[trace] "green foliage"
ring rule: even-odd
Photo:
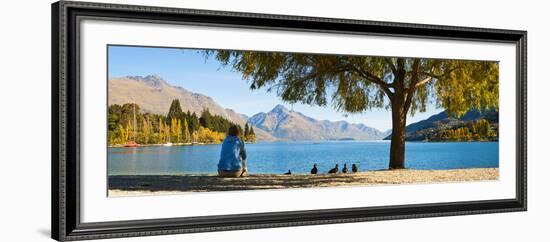
[[[499,71],[497,62],[481,61],[447,60],[432,60],[431,63],[434,67],[434,71],[430,74],[438,79],[433,84],[433,88],[437,97],[437,105],[446,109],[448,113],[453,114],[459,117],[472,108],[479,110],[486,110],[490,108],[498,108],[499,94]]]
[[[208,109],[205,110],[204,109],[201,115],[199,120],[202,127],[212,128],[214,126],[213,121],[213,117],[210,113]]]
[[[174,99],[172,102],[167,116],[168,120],[177,119],[181,118],[183,112],[179,101],[178,99]]]
[[[183,116],[181,120],[182,124],[182,139],[184,143],[188,143],[192,142],[191,137],[191,133],[190,133],[187,119],[185,116],[185,114],[183,114]]]
[[[450,128],[446,129],[438,130],[427,139],[433,141],[492,141],[498,139],[498,124],[491,125],[487,120],[483,119],[478,120],[472,121],[467,124],[460,127]]]
[[[241,140],[245,140],[244,132],[242,127],[240,126],[238,126],[239,133],[239,137]]]
[[[116,104],[115,105],[111,105],[108,110],[108,130],[114,130],[118,128],[117,123],[119,123],[120,119],[121,111],[122,106]]]
[[[245,124],[244,135],[245,137],[249,135],[249,127],[248,123]]]
[[[252,142],[256,142],[256,137],[253,126],[250,125],[248,130],[248,134],[245,134],[245,141]],[[248,122],[245,127],[245,130],[247,125],[248,127]]]
[[[134,125],[134,104],[114,105],[109,106],[108,113],[108,141],[109,145],[122,145],[129,141],[134,141],[140,144],[161,144],[169,142],[176,143],[190,143],[194,142],[207,143],[217,143],[221,142],[230,126],[235,124],[221,116],[217,115],[212,115],[208,109],[204,110],[199,118],[196,113],[182,112],[179,101],[175,99],[172,103],[167,116],[144,113],[140,113],[138,105],[135,105],[136,128]],[[242,127],[238,126],[243,140],[250,142],[255,142],[256,138],[253,130],[250,126],[247,131],[248,135],[244,135]]]
[[[200,127],[196,132],[196,136],[199,141],[200,139],[200,142],[209,143],[219,143],[223,141],[225,137],[225,134],[221,132],[216,132],[204,127]]]
[[[187,115],[188,124],[190,132],[191,133],[195,132],[200,126],[200,122],[198,117],[194,111],[191,115],[188,110]]]
[[[207,50],[206,55],[214,55],[222,64],[227,65],[242,73],[244,79],[250,80],[250,89],[256,89],[264,87],[269,91],[275,91],[285,101],[292,103],[296,102],[324,106],[331,103],[337,110],[348,113],[359,113],[374,107],[391,107],[392,100],[403,100],[406,110],[413,114],[418,111],[424,112],[429,101],[434,99],[437,106],[445,108],[450,114],[460,116],[472,107],[482,110],[498,106],[498,63],[493,61],[479,61],[384,57],[332,55],[220,50]]]

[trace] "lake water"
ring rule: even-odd
[[[351,163],[357,164],[360,171],[371,170],[387,169],[388,165],[390,145],[390,141],[328,141],[326,142],[278,142],[247,144],[247,165],[250,173],[256,173],[281,174],[290,169],[294,173],[309,173],[313,163],[317,164],[320,173],[325,173],[337,163],[341,169],[345,162],[351,171]],[[221,145],[198,145],[196,146],[174,146],[170,147],[154,146],[131,148],[108,148],[108,175],[170,174],[216,174]],[[444,142],[440,143],[414,142],[406,142],[406,167],[413,169],[437,169],[480,168],[498,168],[499,162],[498,142]]]

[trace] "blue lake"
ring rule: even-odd
[[[256,173],[281,174],[290,169],[294,173],[309,173],[313,163],[317,163],[319,172],[325,173],[337,163],[342,167],[345,162],[351,170],[351,163],[357,164],[360,171],[371,170],[387,169],[388,165],[390,145],[389,141],[326,141],[321,142],[278,142],[247,144],[246,148],[248,157],[247,164],[250,173]],[[196,146],[174,146],[170,147],[154,146],[131,148],[108,148],[108,175],[176,174],[216,174],[221,145],[198,145]],[[437,169],[482,168],[497,168],[499,164],[498,142],[444,142],[440,143],[414,142],[406,142],[406,168],[417,169]]]

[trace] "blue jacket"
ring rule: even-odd
[[[241,170],[242,166],[242,160],[246,160],[246,153],[244,143],[241,139],[236,136],[227,135],[223,142],[220,154],[220,159],[218,165],[218,169],[233,171]]]

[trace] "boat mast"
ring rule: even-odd
[[[136,120],[136,114],[135,107],[136,105],[134,97],[132,97],[133,101],[133,139],[135,142],[136,138],[136,130],[137,126],[135,125],[137,125]]]

